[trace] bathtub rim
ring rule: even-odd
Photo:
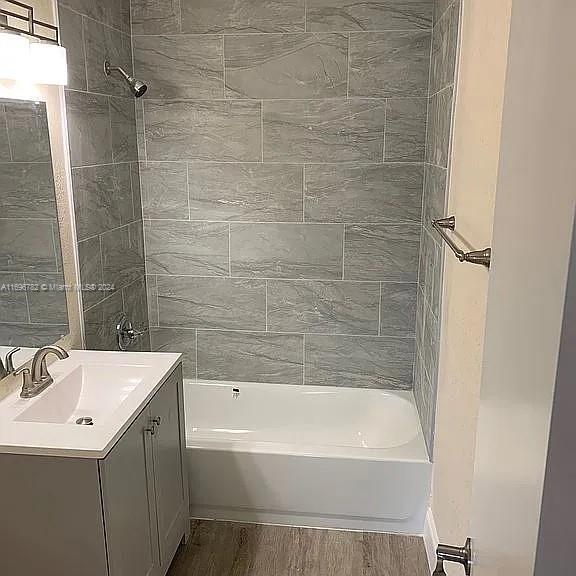
[[[209,436],[206,432],[190,434],[188,424],[186,428],[186,450],[215,450],[228,451],[246,454],[280,454],[278,455],[318,458],[324,457],[357,460],[382,461],[395,460],[407,463],[422,464],[431,462],[428,453],[420,420],[416,418],[417,434],[412,440],[405,444],[398,446],[386,448],[372,448],[329,445],[320,445],[296,443],[283,443],[271,441],[265,441],[217,439]],[[370,389],[347,387],[331,387],[308,385],[295,385],[249,382],[227,381],[185,378],[184,387],[188,385],[213,385],[230,387],[251,385],[258,386],[279,386],[288,388],[292,387],[323,390],[327,388],[338,390],[347,390],[357,392],[364,390],[389,394],[407,401],[417,410],[413,390]],[[184,409],[187,414],[185,404]]]

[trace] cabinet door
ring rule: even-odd
[[[155,433],[152,438],[154,457],[154,469],[161,565],[164,573],[167,569],[184,534],[189,514],[183,480],[184,476],[183,469],[178,391],[181,384],[181,371],[176,370],[150,403],[150,414],[155,426]]]
[[[109,576],[156,576],[160,574],[156,514],[154,503],[154,478],[151,437],[149,431],[150,413],[147,407],[118,442],[105,459],[100,462],[101,487],[104,510],[109,570]]]

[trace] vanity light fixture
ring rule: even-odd
[[[37,84],[67,85],[67,73],[66,50],[60,44],[59,32],[57,27],[35,19],[33,7],[14,0],[2,0],[2,6],[7,4],[10,9],[0,7],[0,54],[9,56],[0,58],[0,79],[20,81]]]

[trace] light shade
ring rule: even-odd
[[[55,44],[37,43],[30,43],[30,65],[29,80],[34,83],[38,84],[57,85],[67,85],[67,66],[66,49]]]
[[[30,42],[26,37],[16,34],[0,31],[0,53],[2,56],[0,59],[0,79],[23,81],[29,80],[30,58]]]

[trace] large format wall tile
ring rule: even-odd
[[[131,0],[132,30],[132,34],[150,34],[154,35],[163,34],[172,34],[180,32],[180,6],[181,0]]]
[[[350,78],[349,95],[359,97],[426,97],[428,93],[428,80],[430,60],[430,48],[431,36],[429,31],[350,33]]]
[[[379,294],[380,288],[378,283],[365,283],[333,281],[286,281],[267,281],[268,330],[278,332],[352,334],[378,334]]]
[[[223,41],[222,36],[202,36],[181,35],[177,36],[138,36],[134,38],[134,64],[136,77],[144,79],[149,86],[149,95],[156,99],[194,98],[199,99],[222,98],[224,93]]]
[[[183,162],[149,162],[140,164],[140,173],[142,189],[142,205],[144,217],[158,219],[174,219],[185,220],[189,219],[187,165]]]
[[[90,350],[117,350],[116,337],[116,327],[118,318],[123,311],[122,293],[118,291],[91,308],[84,313],[85,337],[86,348]]]
[[[380,329],[381,336],[406,337],[414,337],[415,333],[417,294],[418,285],[414,283],[404,283],[389,282],[381,284]]]
[[[385,281],[416,282],[418,277],[418,266],[420,226],[408,224],[367,224],[363,225],[347,225],[345,238],[344,277],[351,280],[376,280]]]
[[[85,288],[82,293],[83,306],[86,310],[101,301],[106,295],[99,289],[92,290],[86,288],[90,285],[95,285],[96,288],[103,283],[102,260],[101,256],[100,239],[99,235],[86,240],[77,244],[80,273],[80,281]]]
[[[52,163],[29,163],[0,163],[0,203],[2,207],[0,214],[1,218],[44,218],[56,220],[57,216],[52,166]]]
[[[130,33],[130,0],[58,0],[61,4],[70,8],[76,12],[85,15],[92,19],[122,31],[126,33]]]
[[[310,385],[337,386],[394,389],[408,389],[412,388],[414,359],[414,339],[385,338],[364,336],[329,336],[307,335],[305,342],[305,384]]]
[[[233,36],[225,37],[226,88],[228,97],[271,98],[330,98],[347,96],[347,72],[348,36],[343,34],[301,34],[272,34]]]
[[[233,276],[248,277],[261,277],[327,279],[342,279],[342,249],[343,229],[341,225],[285,224],[233,224],[231,226],[231,263]]]
[[[229,275],[229,232],[228,225],[224,223],[165,221],[158,220],[145,223],[145,233],[147,268],[148,273],[157,274],[220,276]]]
[[[69,145],[72,166],[81,166],[112,163],[111,127],[108,97],[99,95],[72,91],[66,91],[66,101],[68,125]]]
[[[424,98],[403,98],[401,99],[389,99],[387,103],[385,153],[384,158],[387,162],[393,161],[406,162],[423,162],[425,155],[428,100]]]
[[[433,0],[433,9],[434,23],[437,24],[442,16],[443,16],[448,8],[453,2],[455,0]]]
[[[329,163],[352,162],[381,162],[383,155],[383,138],[385,123],[385,102],[377,100],[347,100],[268,101],[264,103],[264,160],[271,162],[324,162]]]
[[[176,328],[158,328],[156,327],[151,329],[151,348],[153,352],[169,352],[182,354],[183,372],[184,379],[196,379],[196,330],[192,329]]]
[[[266,281],[253,279],[209,278],[200,278],[177,276],[158,276],[157,280],[160,326],[215,329],[250,330],[265,330],[266,322]]]
[[[395,30],[428,29],[432,27],[432,5],[431,0],[379,0],[367,2],[358,2],[358,0],[307,0],[307,30],[312,31],[326,31],[335,30],[339,31],[352,30]]]
[[[244,101],[149,101],[145,103],[146,125],[146,143],[148,160],[203,160],[226,161],[261,161],[261,103]]]
[[[133,229],[128,225],[106,233],[101,236],[101,241],[103,276],[104,283],[113,285],[117,291],[130,284],[144,275],[144,263],[141,242],[137,227]]]
[[[276,384],[303,384],[303,335],[285,335],[270,333],[206,331],[198,331],[198,379],[249,382],[258,382]]]
[[[62,46],[67,49],[68,88],[78,90],[87,90],[86,65],[86,59],[84,46],[82,16],[79,14],[65,8],[60,3],[58,12]]]
[[[249,221],[297,222],[302,220],[303,166],[277,164],[271,165],[251,163],[247,164],[217,163],[195,163],[188,165],[190,194],[190,215],[192,219],[203,220],[226,220]]]
[[[8,130],[12,160],[16,162],[51,162],[51,157],[46,107],[44,103],[13,101],[5,103],[6,122]]]
[[[0,317],[1,323],[28,323],[29,319],[27,295],[23,288],[24,282],[24,275],[21,273],[12,273],[0,272]],[[4,341],[1,342],[5,345]]]
[[[306,221],[327,222],[387,222],[406,221],[419,223],[421,219],[423,177],[423,167],[419,164],[398,164],[348,166],[311,165],[306,167],[306,180],[305,213]]]
[[[424,204],[423,220],[425,226],[430,227],[433,220],[439,219],[445,217],[446,192],[447,178],[447,169],[429,164],[426,164],[425,169],[424,196]]]
[[[147,297],[145,277],[141,276],[132,283],[123,288],[123,294],[124,310],[127,316],[132,322],[135,330],[139,332],[146,331],[148,327],[147,308]],[[141,338],[140,344],[144,344]],[[148,343],[148,349],[150,348]]]
[[[45,325],[14,323],[0,323],[0,339],[4,346],[13,347],[25,347],[38,348],[44,346],[49,342],[57,342],[69,333],[69,328],[67,324],[61,325]]]
[[[426,156],[426,160],[431,164],[447,168],[449,159],[452,112],[452,100],[453,90],[451,86],[434,95],[430,100],[428,112],[428,130]]]
[[[446,87],[454,82],[457,51],[460,14],[460,2],[454,2],[447,12],[434,29],[432,40],[432,50],[430,78],[430,94],[434,94]]]
[[[135,105],[133,99],[117,98],[110,98],[111,127],[113,160],[115,162],[133,162],[138,160],[138,156],[136,130]]]
[[[199,34],[214,33],[247,33],[270,32],[295,32],[304,30],[305,23],[304,0],[236,0],[232,2],[228,0],[180,0],[182,13],[182,31]]]
[[[30,317],[30,322],[38,324],[60,324],[64,325],[68,324],[68,319],[66,299],[63,289],[64,279],[62,273],[43,274],[33,273],[25,273],[25,282],[37,286],[41,289],[31,291],[27,294]]]
[[[83,18],[86,59],[87,83],[89,92],[96,92],[113,96],[120,96],[131,97],[131,91],[119,74],[106,75],[104,69],[104,63],[107,59],[113,66],[121,66],[128,74],[132,74],[132,56],[130,36],[113,29],[92,19]]]
[[[8,131],[6,120],[5,108],[4,104],[0,104],[0,162],[8,162],[12,161]]]
[[[128,164],[113,165],[106,165],[72,169],[72,176],[76,222],[78,239],[82,240],[94,235],[119,227],[133,220],[134,213],[130,169]]]
[[[56,272],[58,267],[53,235],[53,225],[50,221],[40,220],[33,221],[15,220],[0,220],[0,270],[7,272]]]

